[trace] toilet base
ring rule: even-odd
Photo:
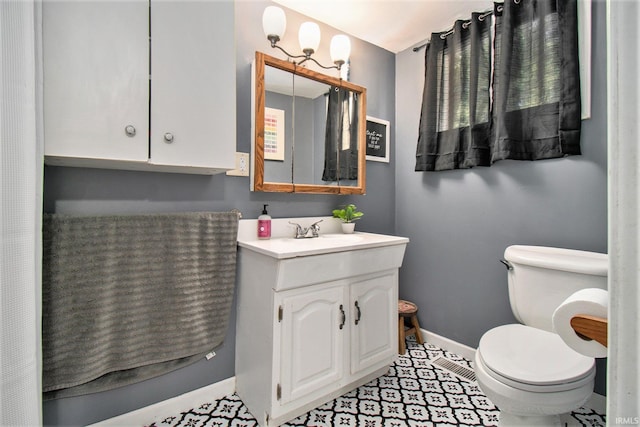
[[[528,426],[561,427],[562,425],[561,420],[559,415],[533,416],[522,416],[501,412],[499,416],[499,427],[505,427]]]
[[[474,368],[479,387],[489,399],[494,404],[500,409],[500,426],[561,426],[560,415],[568,413],[580,407],[588,400],[592,393],[595,374],[595,367],[588,377],[588,381],[582,383],[579,387],[563,391],[546,391],[542,389],[538,392],[517,389],[501,382],[492,377],[485,366],[479,350],[476,351]]]

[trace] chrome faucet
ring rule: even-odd
[[[320,226],[318,224],[323,221],[321,220],[319,220],[311,225],[309,228],[310,229],[312,233],[312,237],[319,237]]]
[[[318,224],[324,220],[319,220],[308,227],[304,228],[299,224],[289,221],[289,223],[296,226],[296,231],[295,238],[297,239],[308,238],[312,238],[319,237],[320,226]],[[311,236],[308,236],[309,232],[311,232]]]

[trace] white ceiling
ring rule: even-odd
[[[431,33],[450,29],[456,19],[468,19],[473,11],[491,10],[493,2],[486,0],[274,0],[275,2],[333,27],[339,30],[395,53],[399,52],[428,39]]]

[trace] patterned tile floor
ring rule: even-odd
[[[470,426],[497,426],[499,410],[483,395],[476,382],[470,382],[429,362],[440,356],[445,357],[463,366],[471,367],[470,361],[428,343],[419,346],[410,336],[407,341],[408,350],[406,355],[400,356],[387,374],[364,385],[283,425],[283,427],[331,427],[338,426],[383,427]],[[159,422],[151,423],[149,427],[253,427],[259,425],[237,395],[233,394],[222,399],[204,403],[180,414],[167,417]],[[605,416],[590,409],[581,408],[562,421],[567,426],[585,426],[594,427],[605,426]]]

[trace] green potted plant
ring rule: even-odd
[[[365,213],[358,211],[356,206],[353,204],[347,204],[344,208],[340,209],[336,209],[332,211],[333,217],[341,220],[343,232],[349,234],[354,232],[355,225],[355,221],[361,218]]]

